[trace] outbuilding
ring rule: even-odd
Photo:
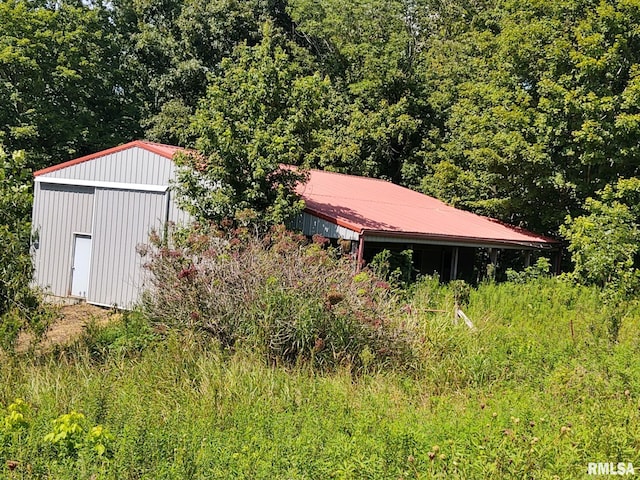
[[[329,238],[350,241],[352,250],[360,265],[368,263],[376,254],[385,249],[392,251],[412,250],[414,271],[424,274],[438,274],[443,281],[458,279],[476,281],[478,273],[478,258],[486,258],[488,264],[497,264],[499,252],[517,252],[523,259],[522,265],[527,266],[533,254],[543,252],[554,257],[555,270],[559,269],[560,245],[558,241],[490,218],[452,207],[437,199],[383,180],[315,170],[310,170],[308,183],[298,186],[298,192],[305,201],[306,209],[293,226],[307,235],[319,234]]]
[[[143,260],[137,252],[138,246],[147,243],[151,230],[162,231],[167,222],[189,223],[189,215],[179,209],[170,187],[176,168],[172,159],[179,147],[143,141],[135,141],[35,172],[33,219],[34,282],[52,296],[83,300],[96,305],[129,308],[135,304],[145,286]],[[478,249],[483,249],[491,261],[495,261],[498,250],[505,249],[533,252],[544,250],[558,250],[559,244],[554,240],[449,206],[436,199],[386,181],[315,170],[310,170],[308,182],[297,188],[306,205],[305,211],[293,222],[293,227],[310,236],[318,234],[348,246],[359,265],[368,262],[378,251],[412,249],[415,269],[422,273],[438,273],[443,280],[470,277]]]
[[[128,308],[134,304],[144,286],[144,272],[141,266],[142,259],[136,252],[138,245],[148,242],[149,234],[153,229],[160,231],[168,220],[177,223],[188,221],[188,215],[178,208],[169,186],[176,167],[172,160],[177,147],[142,141],[136,141],[35,172],[33,216],[33,251],[36,283],[51,296],[82,299],[96,305]]]

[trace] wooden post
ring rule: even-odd
[[[560,275],[561,271],[561,269],[562,249],[560,247],[554,256],[553,264],[553,268],[555,272],[556,275]]]
[[[450,280],[456,280],[457,278],[458,259],[459,255],[459,251],[458,247],[454,247],[452,252],[451,263],[451,269]]]
[[[359,242],[357,256],[356,268],[356,272],[360,272],[364,262],[363,258],[364,254],[364,237],[361,233],[359,237]]]

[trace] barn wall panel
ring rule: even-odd
[[[193,217],[189,214],[183,210],[178,207],[177,202],[175,198],[175,192],[170,192],[170,196],[169,211],[168,220],[173,223],[177,225],[187,225],[193,221]]]
[[[96,193],[96,208],[91,272],[88,302],[103,305],[116,305],[123,308],[130,308],[137,300],[145,282],[145,277],[142,265],[144,260],[137,252],[138,245],[147,243],[149,234],[152,229],[160,230],[166,217],[166,197],[164,193],[97,188]]]
[[[305,212],[296,217],[291,226],[294,229],[302,231],[305,235],[310,236],[317,234],[321,235],[327,238],[332,238],[336,239],[341,238],[347,240],[359,240],[359,234],[351,230],[320,218]]]
[[[59,296],[68,296],[71,282],[72,256],[74,233],[92,233],[93,202],[94,198],[94,188],[65,185],[53,185],[36,183],[34,193],[34,202],[32,222],[34,234],[33,248],[35,272],[34,277],[35,283],[54,295]]]

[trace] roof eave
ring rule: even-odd
[[[470,246],[479,247],[494,247],[543,250],[555,250],[561,247],[560,242],[550,239],[546,239],[538,241],[523,241],[481,237],[429,234],[418,232],[402,232],[382,230],[362,229],[361,234],[365,237],[378,237],[396,239],[401,238],[409,240],[413,239],[431,243],[458,243]]]

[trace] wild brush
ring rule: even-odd
[[[244,231],[236,231],[231,237],[207,233],[195,229],[185,236],[173,235],[169,245],[156,244],[147,254],[152,286],[144,297],[144,308],[152,319],[173,326],[208,333],[219,341],[223,347],[236,347],[240,344],[262,351],[271,362],[292,364],[301,361],[323,368],[344,364],[360,369],[365,365],[407,365],[413,352],[411,345],[415,336],[408,325],[399,323],[398,305],[388,285],[366,272],[355,275],[351,264],[317,240],[309,244],[303,237],[277,227],[264,238],[251,237]]]

